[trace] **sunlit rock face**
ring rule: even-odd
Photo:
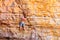
[[[29,38],[32,39],[30,40],[34,40],[34,38],[31,38],[29,37],[32,37],[31,34],[31,31],[33,31],[33,29],[28,27],[31,27],[31,26],[28,25],[32,25],[32,27],[34,26],[36,28],[36,33],[34,32],[32,34],[34,36],[33,34],[36,34],[37,33],[37,36],[39,33],[40,37],[39,35],[39,40],[42,40],[40,39],[45,40],[60,40],[59,35],[60,37],[60,28],[59,30],[60,26],[60,1],[58,0],[0,0],[0,36],[3,38],[4,37],[17,38],[22,38],[20,37],[24,38],[23,37],[25,38],[21,40],[27,39],[25,40],[29,40]],[[19,29],[19,23],[21,19],[21,17],[25,17],[26,19],[25,25],[26,23],[25,28],[24,34],[23,32],[22,34],[20,30]],[[21,39],[17,39],[19,40]],[[36,40],[38,40],[37,38]]]

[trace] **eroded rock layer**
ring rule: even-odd
[[[0,35],[3,39],[4,37],[9,37],[9,38],[21,38],[21,37],[24,38],[24,39],[29,40],[30,37],[30,40],[60,40],[60,1],[59,0],[0,0]],[[25,25],[25,31],[24,32],[22,32],[19,30],[19,22],[20,22],[22,16],[24,16],[26,18],[26,22],[25,23],[26,25]],[[31,28],[31,27],[35,27],[36,30],[35,30],[36,32],[34,32],[33,28]],[[39,36],[34,36],[33,34],[35,34],[35,35],[39,35]],[[33,35],[34,37],[31,36]],[[36,37],[36,39],[34,37]],[[39,39],[37,39],[38,37]],[[32,35],[31,34],[32,33]],[[30,27],[30,28],[29,27]],[[33,33],[32,32],[33,32]],[[26,38],[27,38],[27,39]],[[20,39],[19,40],[20,40]]]

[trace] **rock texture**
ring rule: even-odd
[[[13,40],[60,40],[60,1],[58,0],[0,0],[0,40],[8,40],[6,39],[10,40],[8,39]],[[26,19],[25,25],[26,23],[25,27],[25,31],[23,31],[21,30],[20,32],[19,27],[19,23],[21,19],[21,17],[25,17]]]

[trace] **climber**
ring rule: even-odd
[[[26,18],[22,17],[21,20],[21,22],[19,22],[20,29],[21,27],[24,31],[24,29]]]

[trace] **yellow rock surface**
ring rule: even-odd
[[[27,24],[25,28],[25,34],[24,35],[26,35],[27,36],[26,34],[28,34],[28,33],[31,34],[29,32],[32,31],[30,28],[28,28],[29,26],[28,25],[31,25],[35,27],[39,35],[41,35],[42,39],[45,39],[45,40],[60,40],[59,36],[60,36],[60,31],[59,31],[59,28],[60,28],[60,3],[59,0],[0,0],[0,28],[2,30],[2,32],[0,32],[1,33],[3,34],[4,33],[10,34],[8,33],[9,31],[6,30],[10,30],[12,32],[10,33],[11,35],[9,35],[10,37],[11,35],[14,34],[13,36],[17,36],[17,37],[20,37],[21,34],[20,34],[21,33],[18,27],[19,27],[20,16],[24,16],[25,17],[26,16],[26,18],[27,20],[26,21],[25,24]],[[23,15],[23,11],[25,15]],[[52,37],[50,39],[48,37]],[[44,36],[45,38],[43,38]],[[57,38],[55,38],[56,36]],[[28,31],[28,30],[30,30]],[[12,34],[11,34],[12,33]],[[22,35],[23,35],[23,34]]]

